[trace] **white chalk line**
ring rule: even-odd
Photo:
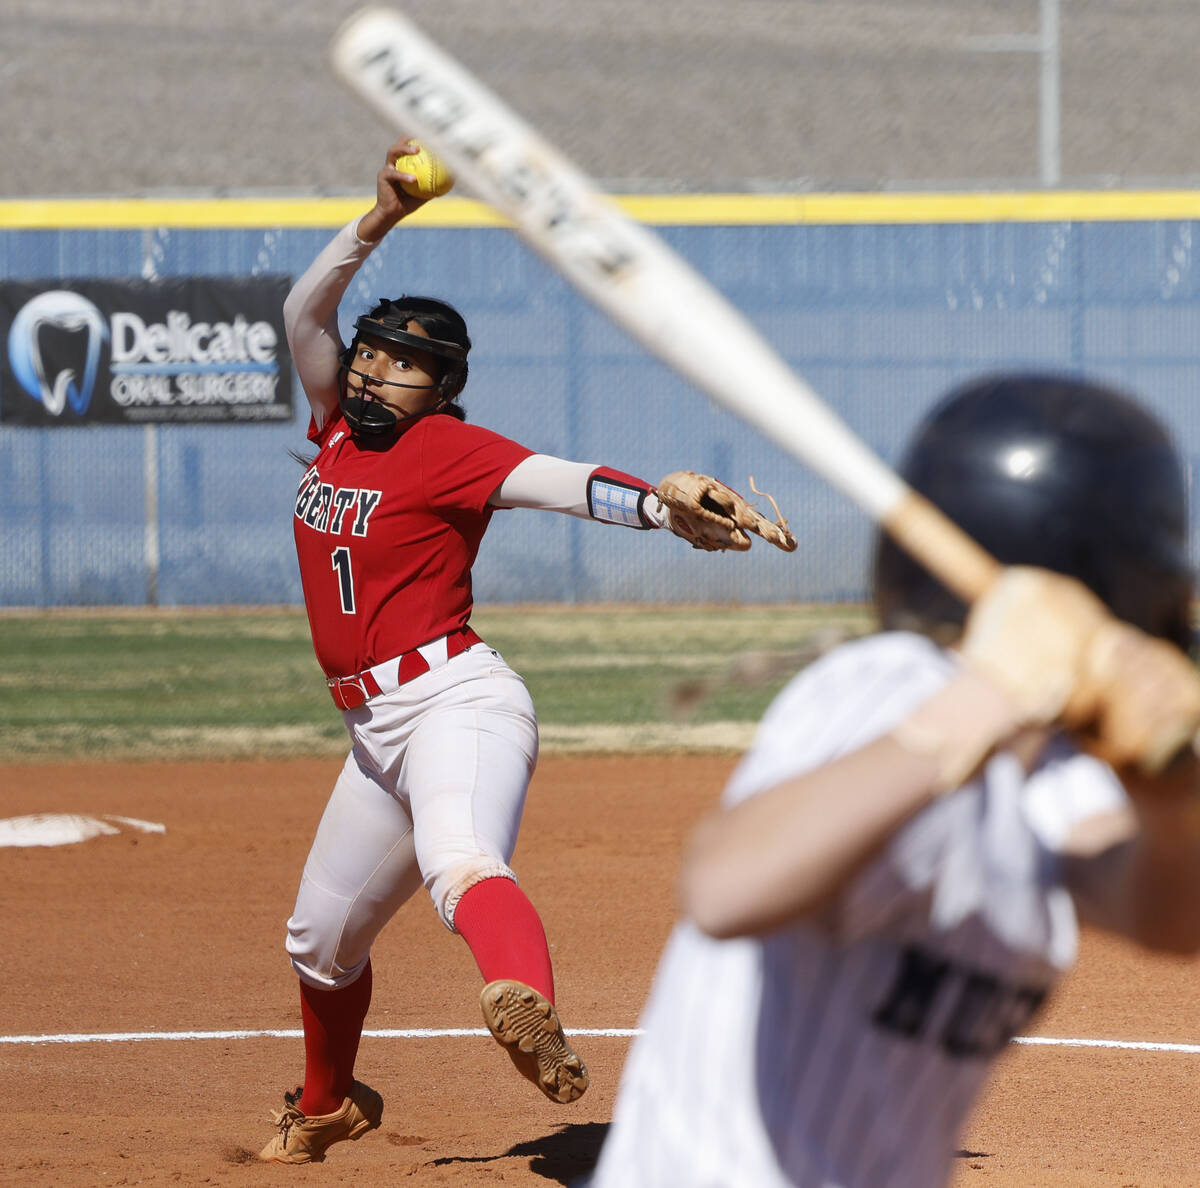
[[[1014,1037],[1013,1043],[1028,1045],[1081,1047],[1146,1051],[1176,1052],[1187,1054],[1200,1054],[1200,1044],[1190,1044],[1142,1041],[1122,1041],[1084,1038]]]
[[[264,1029],[259,1030],[184,1031],[174,1032],[129,1032],[0,1036],[0,1044],[22,1045],[214,1040],[239,1040],[259,1038],[302,1038],[303,1032],[298,1029]],[[455,1037],[489,1037],[490,1033],[484,1028],[418,1028],[414,1029],[367,1029],[363,1031],[364,1037],[392,1039],[417,1039]],[[566,1029],[567,1035],[621,1038],[629,1038],[641,1033],[637,1029],[601,1028],[597,1029]]]
[[[303,1038],[300,1029],[262,1029],[257,1030],[85,1033],[0,1036],[0,1044],[25,1045],[236,1040],[263,1038]],[[1025,1045],[1200,1054],[1200,1044],[1077,1038],[1015,1037],[1013,1043]],[[414,1039],[472,1037],[486,1037],[490,1034],[485,1028],[417,1028],[413,1029],[365,1029],[364,1037],[390,1039]],[[567,1035],[608,1038],[632,1038],[641,1034],[641,1029],[618,1028],[566,1029]]]

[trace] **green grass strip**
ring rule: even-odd
[[[304,612],[292,608],[221,611],[0,612],[0,761],[332,755],[346,750],[346,734],[315,661]],[[870,630],[867,610],[852,606],[658,607],[535,607],[483,608],[473,617],[474,628],[524,676],[537,706],[544,751],[742,749],[765,706],[791,675],[836,641]]]

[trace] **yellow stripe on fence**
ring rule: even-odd
[[[650,225],[850,225],[1020,222],[1189,220],[1200,218],[1200,190],[1157,190],[1149,191],[1047,191],[968,193],[850,193],[635,195],[613,196],[630,217]],[[369,195],[338,197],[117,198],[0,200],[0,229],[266,228],[341,226],[369,208]],[[462,228],[508,226],[508,222],[482,203],[453,195],[431,203],[411,217],[411,226]]]

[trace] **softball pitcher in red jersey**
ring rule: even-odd
[[[466,424],[457,399],[467,379],[470,342],[462,316],[441,301],[407,296],[381,303],[357,319],[349,348],[340,339],[336,312],[351,278],[388,231],[422,203],[402,190],[394,162],[412,149],[406,140],[390,147],[371,211],[339,231],[295,285],[284,305],[285,326],[298,374],[313,411],[309,437],[317,451],[299,483],[294,520],[299,567],[315,651],[353,743],[308,854],[285,945],[299,979],[305,1047],[304,1081],[276,1116],[277,1132],[260,1154],[263,1160],[287,1163],[319,1162],[330,1144],[359,1136],[381,1124],[382,1098],[354,1076],[357,1049],[371,995],[371,948],[377,934],[422,883],[445,925],[468,944],[484,979],[480,1005],[488,1027],[521,1072],[554,1102],[573,1102],[588,1088],[588,1071],[564,1035],[555,1010],[553,973],[542,922],[509,866],[539,745],[534,708],[521,676],[471,630],[471,570],[484,533],[496,508],[542,508],[637,529],[678,528],[647,482],[614,469],[544,456],[484,428]]]

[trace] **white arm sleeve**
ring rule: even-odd
[[[591,497],[595,495],[595,486],[588,481],[600,468],[597,464],[574,462],[543,454],[534,454],[519,463],[503,481],[489,500],[490,505],[499,508],[513,508],[518,507],[557,511],[577,517],[623,523],[636,527],[661,527],[665,521],[665,513],[655,495],[642,500],[639,513],[635,500],[624,516],[620,517],[591,505]]]
[[[344,348],[340,335],[337,316],[338,306],[351,280],[376,245],[359,240],[356,233],[357,218],[340,230],[295,283],[284,302],[283,313],[285,331],[298,376],[319,427],[337,405],[339,394],[339,358]]]

